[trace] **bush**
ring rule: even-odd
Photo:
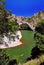
[[[18,65],[17,60],[15,59],[13,59],[9,61],[8,65]]]
[[[41,53],[39,48],[37,46],[33,48],[31,52],[31,58],[34,59],[39,57],[40,53]]]

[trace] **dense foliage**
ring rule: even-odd
[[[15,29],[16,31],[18,27],[18,23],[16,21],[12,22],[14,21],[10,22],[7,17],[11,15],[11,11],[6,11],[4,7],[5,7],[5,0],[0,0],[0,34],[7,33],[9,32],[9,30],[13,31],[14,33]],[[9,21],[9,22],[8,23],[8,21]]]
[[[17,21],[12,21],[8,20],[8,26],[9,32],[15,32],[19,29],[19,25],[18,25]]]
[[[1,50],[0,48],[0,65],[7,65],[9,61],[10,60],[8,55],[6,54],[5,50]]]
[[[13,32],[13,33],[18,30],[18,22],[17,24],[16,20],[14,21],[10,21],[8,18],[8,16],[11,16],[11,11],[9,11],[5,10],[5,4],[6,6],[5,0],[0,0],[0,41],[1,45],[3,42],[2,43],[3,33],[8,34],[9,32]],[[9,57],[4,50],[0,49],[0,65],[7,65],[7,64],[9,61],[10,60]]]
[[[8,25],[7,22],[8,24],[7,16],[10,15],[6,12],[9,12],[4,9],[5,5],[5,0],[0,0],[0,34],[7,33],[8,31]]]
[[[20,29],[25,30],[31,30],[31,29],[28,24],[24,23],[23,22],[20,26]]]
[[[39,32],[40,34],[44,35],[44,19],[42,19],[37,25],[35,29],[35,31]]]
[[[35,29],[34,40],[35,38],[36,44],[40,50],[44,50],[44,20],[41,20],[41,22],[37,24],[36,28]]]

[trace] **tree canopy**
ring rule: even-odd
[[[9,32],[9,30],[13,31],[14,33],[15,29],[16,31],[18,27],[17,24],[18,24],[17,21],[13,21],[15,22],[12,21],[11,23],[7,17],[11,15],[11,11],[4,10],[6,9],[4,7],[6,6],[5,3],[6,5],[5,0],[0,0],[0,34],[7,33]]]
[[[36,28],[35,29],[34,40],[35,38],[36,44],[40,50],[44,50],[44,20],[41,20],[41,22],[37,24]]]
[[[40,34],[44,35],[44,19],[42,19],[37,25],[35,29],[35,31],[39,32]]]

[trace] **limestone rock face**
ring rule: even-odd
[[[10,19],[12,21],[18,20],[17,21],[17,22],[19,25],[23,23],[28,22],[28,24],[32,26],[32,29],[35,29],[36,24],[39,22],[40,22],[41,19],[44,19],[44,12],[37,12],[39,13],[35,13],[34,16],[30,17],[17,16],[13,14],[7,18]]]
[[[0,44],[0,49],[4,48],[13,47],[23,44],[22,43],[20,40],[22,37],[21,32],[19,31],[17,31],[16,34],[12,34],[14,33],[10,34],[9,32],[9,36],[3,35],[2,42],[2,44]]]

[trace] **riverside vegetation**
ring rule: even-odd
[[[41,15],[41,13],[40,11],[37,15],[31,18],[26,18],[24,19],[29,21],[27,22],[31,22],[33,25],[34,23],[35,31],[33,31],[31,30],[30,32],[30,29],[27,24],[23,24],[23,26],[20,26],[24,29],[22,30],[23,29],[20,30],[22,34],[22,39],[21,40],[23,44],[22,45],[17,47],[4,49],[0,49],[0,65],[33,65],[31,64],[36,65],[42,65],[40,64],[44,65],[44,17],[43,19],[44,16],[43,17],[39,16]],[[9,11],[5,10],[4,6],[5,8],[5,0],[0,0],[0,44],[3,44],[2,40],[4,32],[6,35],[10,32],[15,33],[18,29],[19,31],[19,25],[17,21],[17,19],[12,20],[11,21],[8,17],[12,15],[11,11]],[[35,18],[39,18],[39,20],[37,19]],[[44,15],[44,13],[42,14]]]

